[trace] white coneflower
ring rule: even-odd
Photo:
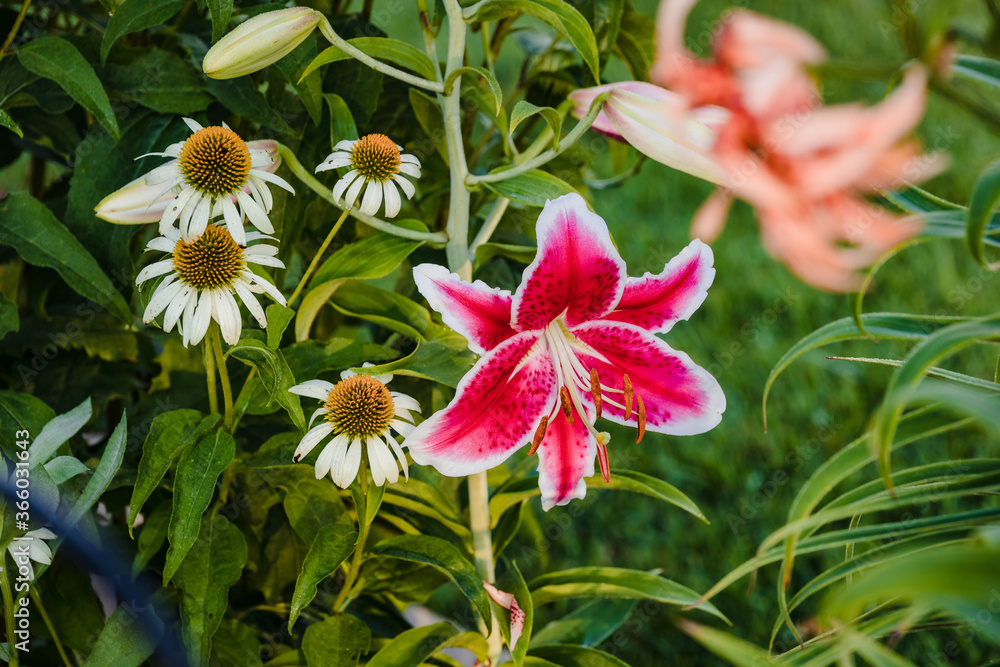
[[[171,257],[146,266],[136,278],[137,285],[155,277],[167,274],[154,292],[144,313],[143,321],[148,324],[164,311],[163,329],[168,332],[177,324],[185,346],[199,343],[205,335],[212,319],[218,322],[225,341],[232,346],[239,340],[242,328],[242,316],[234,294],[238,294],[262,328],[266,326],[266,315],[253,293],[265,293],[284,306],[285,298],[268,280],[250,270],[249,263],[281,268],[285,265],[275,257],[278,247],[262,243],[243,248],[236,243],[226,227],[212,224],[201,235],[190,241],[185,240],[177,229],[169,228],[163,235],[150,241],[146,249],[167,252]],[[245,234],[248,241],[274,238],[255,232]]]
[[[160,219],[160,233],[164,234],[177,220],[182,237],[189,241],[202,235],[210,221],[222,215],[238,245],[245,246],[247,241],[243,226],[244,216],[260,231],[271,234],[274,230],[268,216],[274,201],[266,183],[273,183],[291,192],[295,192],[286,181],[265,169],[273,161],[266,150],[252,149],[228,125],[204,127],[192,119],[183,118],[194,134],[185,141],[170,145],[164,152],[150,153],[141,157],[156,155],[175,159],[150,171],[145,178],[146,185],[164,185],[163,192],[174,191],[175,196],[172,203],[166,207]]]
[[[348,488],[358,474],[362,457],[362,446],[367,445],[367,456],[374,484],[379,485],[398,482],[399,471],[394,454],[402,466],[404,475],[408,480],[408,467],[406,457],[399,444],[392,434],[392,429],[405,438],[414,427],[411,412],[420,412],[419,402],[409,396],[391,391],[385,386],[394,377],[390,374],[373,376],[356,374],[345,370],[341,375],[342,380],[335,385],[322,380],[312,380],[292,387],[289,392],[323,401],[322,405],[313,415],[310,424],[321,415],[325,422],[312,428],[304,435],[293,456],[293,461],[298,462],[330,434],[336,435],[323,449],[314,465],[317,480],[329,473],[336,486]]]
[[[402,149],[384,134],[371,134],[353,141],[345,140],[338,143],[327,159],[316,168],[316,172],[347,167],[351,169],[333,186],[334,201],[342,202],[347,209],[352,209],[364,190],[359,209],[362,214],[373,215],[377,213],[384,199],[386,217],[395,217],[399,212],[402,203],[396,185],[402,190],[409,200],[415,192],[414,186],[404,175],[416,179],[420,177],[420,161],[415,156],[401,153]]]
[[[14,539],[8,546],[8,551],[15,563],[19,574],[26,575],[26,579],[34,579],[34,570],[31,560],[48,566],[52,560],[52,550],[44,540],[51,540],[56,538],[55,534],[47,528],[27,531],[22,537]]]

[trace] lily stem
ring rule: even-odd
[[[28,10],[31,4],[32,0],[23,0],[20,10],[5,40],[0,48],[0,60],[6,55],[9,48],[13,42],[22,24]]]
[[[369,533],[369,525],[367,520],[367,505],[363,510],[360,508],[356,508],[358,516],[359,536],[350,567],[348,571],[343,585],[331,607],[336,611],[343,611],[349,601],[348,597],[357,579],[362,564],[364,547]],[[366,500],[366,506],[368,497],[368,469],[363,469],[359,477],[359,482],[361,489],[361,494]]]
[[[213,321],[208,334],[212,340],[212,346],[221,382],[224,402],[224,426],[227,431],[232,432],[233,408],[233,402],[231,386],[225,359],[222,349],[221,340],[218,324]]]
[[[472,281],[472,264],[468,238],[469,224],[470,192],[467,183],[469,176],[462,129],[461,74],[455,77],[450,94],[438,93],[444,120],[449,161],[450,187],[446,253],[449,268],[465,281]],[[491,583],[495,581],[494,558],[490,527],[488,482],[486,472],[468,476],[470,519],[475,564],[480,577]],[[445,79],[450,80],[454,72],[464,66],[466,51],[466,25],[461,6],[457,0],[444,0],[449,32]],[[483,619],[482,631],[487,636],[489,665],[498,665],[503,646],[495,613],[488,619]]]
[[[4,567],[0,567],[0,592],[2,592],[4,611],[4,618],[7,636],[10,655],[8,664],[12,667],[18,667],[19,662],[16,644],[14,616],[14,604],[7,574],[6,561],[4,560]]]
[[[349,215],[350,209],[343,211],[341,215],[324,240],[296,287],[291,297],[287,301],[288,307],[291,307],[293,303],[302,291],[315,268],[326,251],[335,236]]]
[[[215,371],[215,363],[210,341],[207,334],[205,339],[202,344],[203,358],[203,363],[205,368],[209,402],[209,408],[211,413],[219,413]]]

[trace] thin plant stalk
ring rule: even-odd
[[[221,382],[224,402],[224,426],[226,430],[231,432],[233,416],[233,402],[231,386],[225,359],[222,349],[220,331],[217,323],[213,322],[210,327],[207,335],[211,338],[211,344],[215,357],[216,364]]]
[[[288,306],[291,307],[293,303],[302,291],[321,258],[326,251],[335,236],[349,215],[351,209],[343,210],[341,215],[328,234],[313,258],[287,302]]]
[[[353,556],[351,564],[347,572],[344,583],[333,603],[332,608],[336,611],[343,611],[349,601],[348,597],[357,579],[362,564],[364,547],[369,531],[369,524],[366,517],[367,507],[363,513],[357,507],[358,513],[359,538]],[[367,500],[369,487],[367,466],[363,466],[359,478],[359,482],[362,496]]]
[[[30,595],[44,622],[56,647],[62,661],[65,667],[73,667],[73,664],[66,653],[62,643],[54,626],[44,606],[40,595],[37,589],[37,583],[30,588]]]
[[[18,667],[19,662],[18,653],[15,646],[16,642],[15,638],[14,605],[6,567],[0,567],[0,592],[2,592],[4,611],[4,618],[10,654],[8,664],[12,667]]]
[[[210,413],[219,413],[215,369],[215,359],[210,342],[207,337],[202,343],[203,363],[205,370],[208,393]]]

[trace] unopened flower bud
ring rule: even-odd
[[[203,70],[209,76],[216,79],[230,79],[255,72],[279,60],[303,42],[323,18],[319,12],[307,7],[295,7],[263,13],[247,20],[212,46],[203,60]]]

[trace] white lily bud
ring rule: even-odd
[[[203,70],[209,76],[216,79],[230,79],[255,72],[279,60],[303,42],[323,18],[319,12],[307,7],[295,7],[263,13],[247,20],[212,46],[203,60]]]

